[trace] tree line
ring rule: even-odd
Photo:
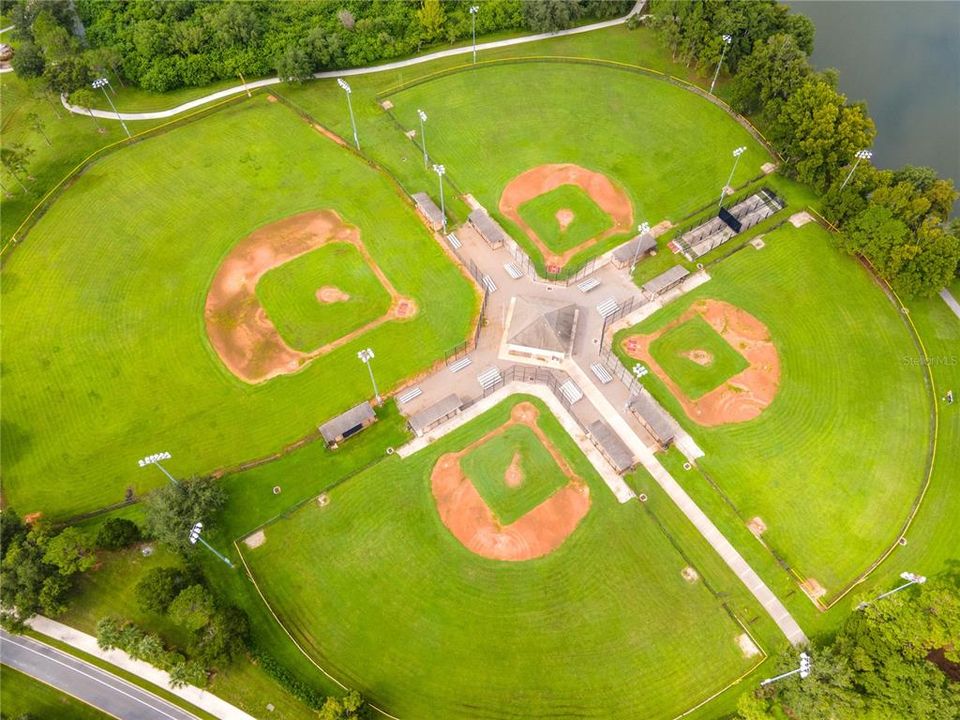
[[[838,89],[839,74],[834,70],[818,72],[808,63],[814,40],[814,27],[806,17],[794,15],[774,0],[727,2],[720,0],[651,0],[652,25],[674,58],[705,71],[721,62],[732,76],[728,93],[733,109],[755,119],[784,160],[780,171],[824,193],[824,215],[841,230],[841,248],[868,259],[878,273],[903,295],[929,296],[951,282],[960,271],[960,222],[948,218],[958,194],[951,180],[939,178],[933,169],[909,167],[884,172],[863,161],[851,175],[857,152],[871,147],[877,131],[864,103],[850,103]]]

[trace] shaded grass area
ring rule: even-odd
[[[737,351],[699,315],[697,315],[663,334],[650,344],[650,354],[664,370],[680,387],[689,398],[696,400],[748,367],[748,361]],[[710,357],[698,362],[690,356],[695,352],[707,353]]]
[[[685,562],[636,503],[619,505],[557,422],[537,400],[518,397],[500,405],[417,455],[402,461],[393,457],[332,490],[326,508],[311,505],[266,528],[266,544],[244,553],[265,594],[296,637],[325,668],[347,684],[360,689],[382,707],[403,717],[526,717],[556,715],[587,717],[671,717],[731,681],[750,666],[734,643],[741,630],[702,584],[689,584],[679,576]],[[592,509],[560,549],[541,559],[520,563],[502,563],[475,556],[454,539],[439,519],[429,487],[429,474],[438,455],[462,447],[505,421],[514,402],[527,399],[541,407],[541,425],[591,489]],[[623,683],[623,668],[630,668],[631,683]]]
[[[741,307],[767,324],[781,359],[781,390],[770,406],[754,421],[706,429],[692,422],[658,379],[650,376],[645,384],[689,431],[707,454],[697,464],[727,497],[744,523],[758,515],[769,528],[764,539],[803,577],[814,577],[831,594],[861,572],[896,536],[897,529],[924,476],[930,410],[920,369],[901,360],[915,350],[906,327],[879,287],[859,264],[838,254],[826,232],[813,223],[798,229],[788,225],[766,236],[767,245],[761,252],[748,247],[711,268],[711,281],[678,300],[642,324],[623,333],[648,332],[674,319],[699,298],[717,298]]]
[[[461,459],[461,468],[502,524],[510,524],[534,508],[567,483],[568,479],[551,455],[531,429],[522,425],[514,425],[470,452]],[[505,475],[516,457],[523,477],[516,486],[510,486]]]
[[[14,719],[27,716],[38,719],[55,718],[59,720],[107,720],[110,716],[43,683],[3,664],[0,668],[0,706],[3,710],[3,717]]]
[[[162,475],[138,469],[134,461],[160,440],[175,456],[168,469],[177,474],[201,473],[271,453],[312,431],[317,424],[369,396],[369,378],[355,354],[360,346],[378,349],[377,379],[384,392],[426,367],[468,335],[478,300],[476,292],[438,246],[399,191],[386,177],[321,135],[285,107],[258,96],[199,121],[138,144],[92,166],[35,226],[27,241],[9,257],[3,271],[5,357],[2,391],[5,499],[25,514],[38,509],[58,518],[121,500],[127,487],[139,493],[163,483]],[[258,227],[296,213],[328,207],[359,227],[367,247],[398,291],[417,300],[420,313],[410,321],[385,324],[292,374],[257,385],[244,384],[229,373],[208,343],[202,317],[207,290],[218,265],[236,242]]]
[[[347,243],[331,243],[268,271],[257,284],[256,293],[264,308],[285,341],[294,348],[305,351],[314,350],[386,314],[390,306],[390,297],[356,247]],[[323,287],[335,288],[349,297],[326,303],[316,294]]]
[[[565,252],[600,234],[612,226],[612,221],[582,189],[574,185],[562,185],[519,206],[518,211],[521,217],[547,246],[559,253]],[[562,227],[557,214],[560,210],[572,213],[572,219],[567,227]]]

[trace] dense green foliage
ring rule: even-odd
[[[191,529],[196,522],[207,524],[212,516],[222,507],[226,500],[225,492],[219,482],[210,477],[201,477],[165,485],[147,495],[145,501],[147,508],[146,528],[151,536],[172,549],[186,552],[191,546],[189,540]]]
[[[848,616],[836,637],[829,642],[815,643],[812,649],[812,673],[805,679],[791,678],[740,698],[740,717],[746,720],[759,720],[788,717],[798,720],[884,718],[935,718],[946,720],[960,719],[960,685],[955,681],[960,668],[960,598],[956,575],[923,584],[919,592],[903,593],[880,600]],[[779,658],[775,672],[783,672],[795,666],[797,656],[791,651]]]
[[[123,650],[135,659],[142,660],[169,672],[173,687],[180,687],[188,684],[201,687],[207,684],[207,674],[202,664],[195,660],[188,660],[180,653],[166,647],[158,635],[146,632],[135,624],[107,616],[97,623],[96,634],[98,645],[105,650],[117,648]]]
[[[144,574],[136,584],[135,591],[137,603],[141,610],[161,614],[165,614],[172,603],[182,590],[197,582],[199,577],[191,565],[187,569],[176,567],[161,567],[153,568]]]
[[[141,539],[141,532],[139,526],[131,520],[124,518],[110,518],[100,528],[96,537],[96,545],[100,548],[110,550],[118,550],[129,546]]]

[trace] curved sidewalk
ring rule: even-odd
[[[90,115],[107,120],[149,120],[166,119],[216,101],[255,89],[281,84],[281,78],[273,77],[231,87],[182,104],[167,110],[151,112],[116,112],[86,108],[68,103],[65,96],[61,96],[61,101],[65,109],[72,113]],[[473,45],[468,45],[412,58],[369,67],[364,67],[314,73],[312,77],[316,79],[328,79],[393,71],[440,59],[473,53]],[[475,48],[478,52],[589,32],[621,25],[643,8],[646,0],[639,0],[627,15],[615,19],[555,32],[538,34],[478,44]]]

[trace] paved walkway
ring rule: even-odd
[[[193,686],[171,687],[169,674],[145,662],[133,659],[127,653],[120,650],[105,651],[100,648],[95,638],[56,621],[40,616],[36,616],[27,622],[31,629],[88,654],[102,659],[147,681],[161,687],[191,704],[223,720],[255,720],[252,716],[209,692]],[[269,698],[263,698],[264,706],[269,702]]]
[[[119,118],[130,121],[141,120],[153,120],[169,118],[216,101],[255,89],[281,84],[281,78],[273,77],[239,85],[201,97],[167,110],[151,112],[119,112]],[[313,79],[329,79],[393,71],[440,59],[471,54],[474,46],[469,45],[375,66],[314,73]],[[639,0],[626,16],[615,19],[555,32],[538,34],[478,44],[475,49],[479,52],[560,37],[574,35],[617,26],[625,23],[628,18],[641,11],[647,0]],[[93,110],[68,103],[63,95],[61,101],[64,107],[72,113],[88,115],[92,113],[96,117],[107,120],[118,120],[118,114],[108,110]]]
[[[121,720],[155,720],[159,718],[173,720],[196,720],[196,716],[140,687],[118,677],[98,667],[36,640],[0,630],[0,659],[2,663],[58,690]]]
[[[939,293],[940,296],[957,317],[960,318],[960,304],[957,300],[947,288],[943,288]]]

